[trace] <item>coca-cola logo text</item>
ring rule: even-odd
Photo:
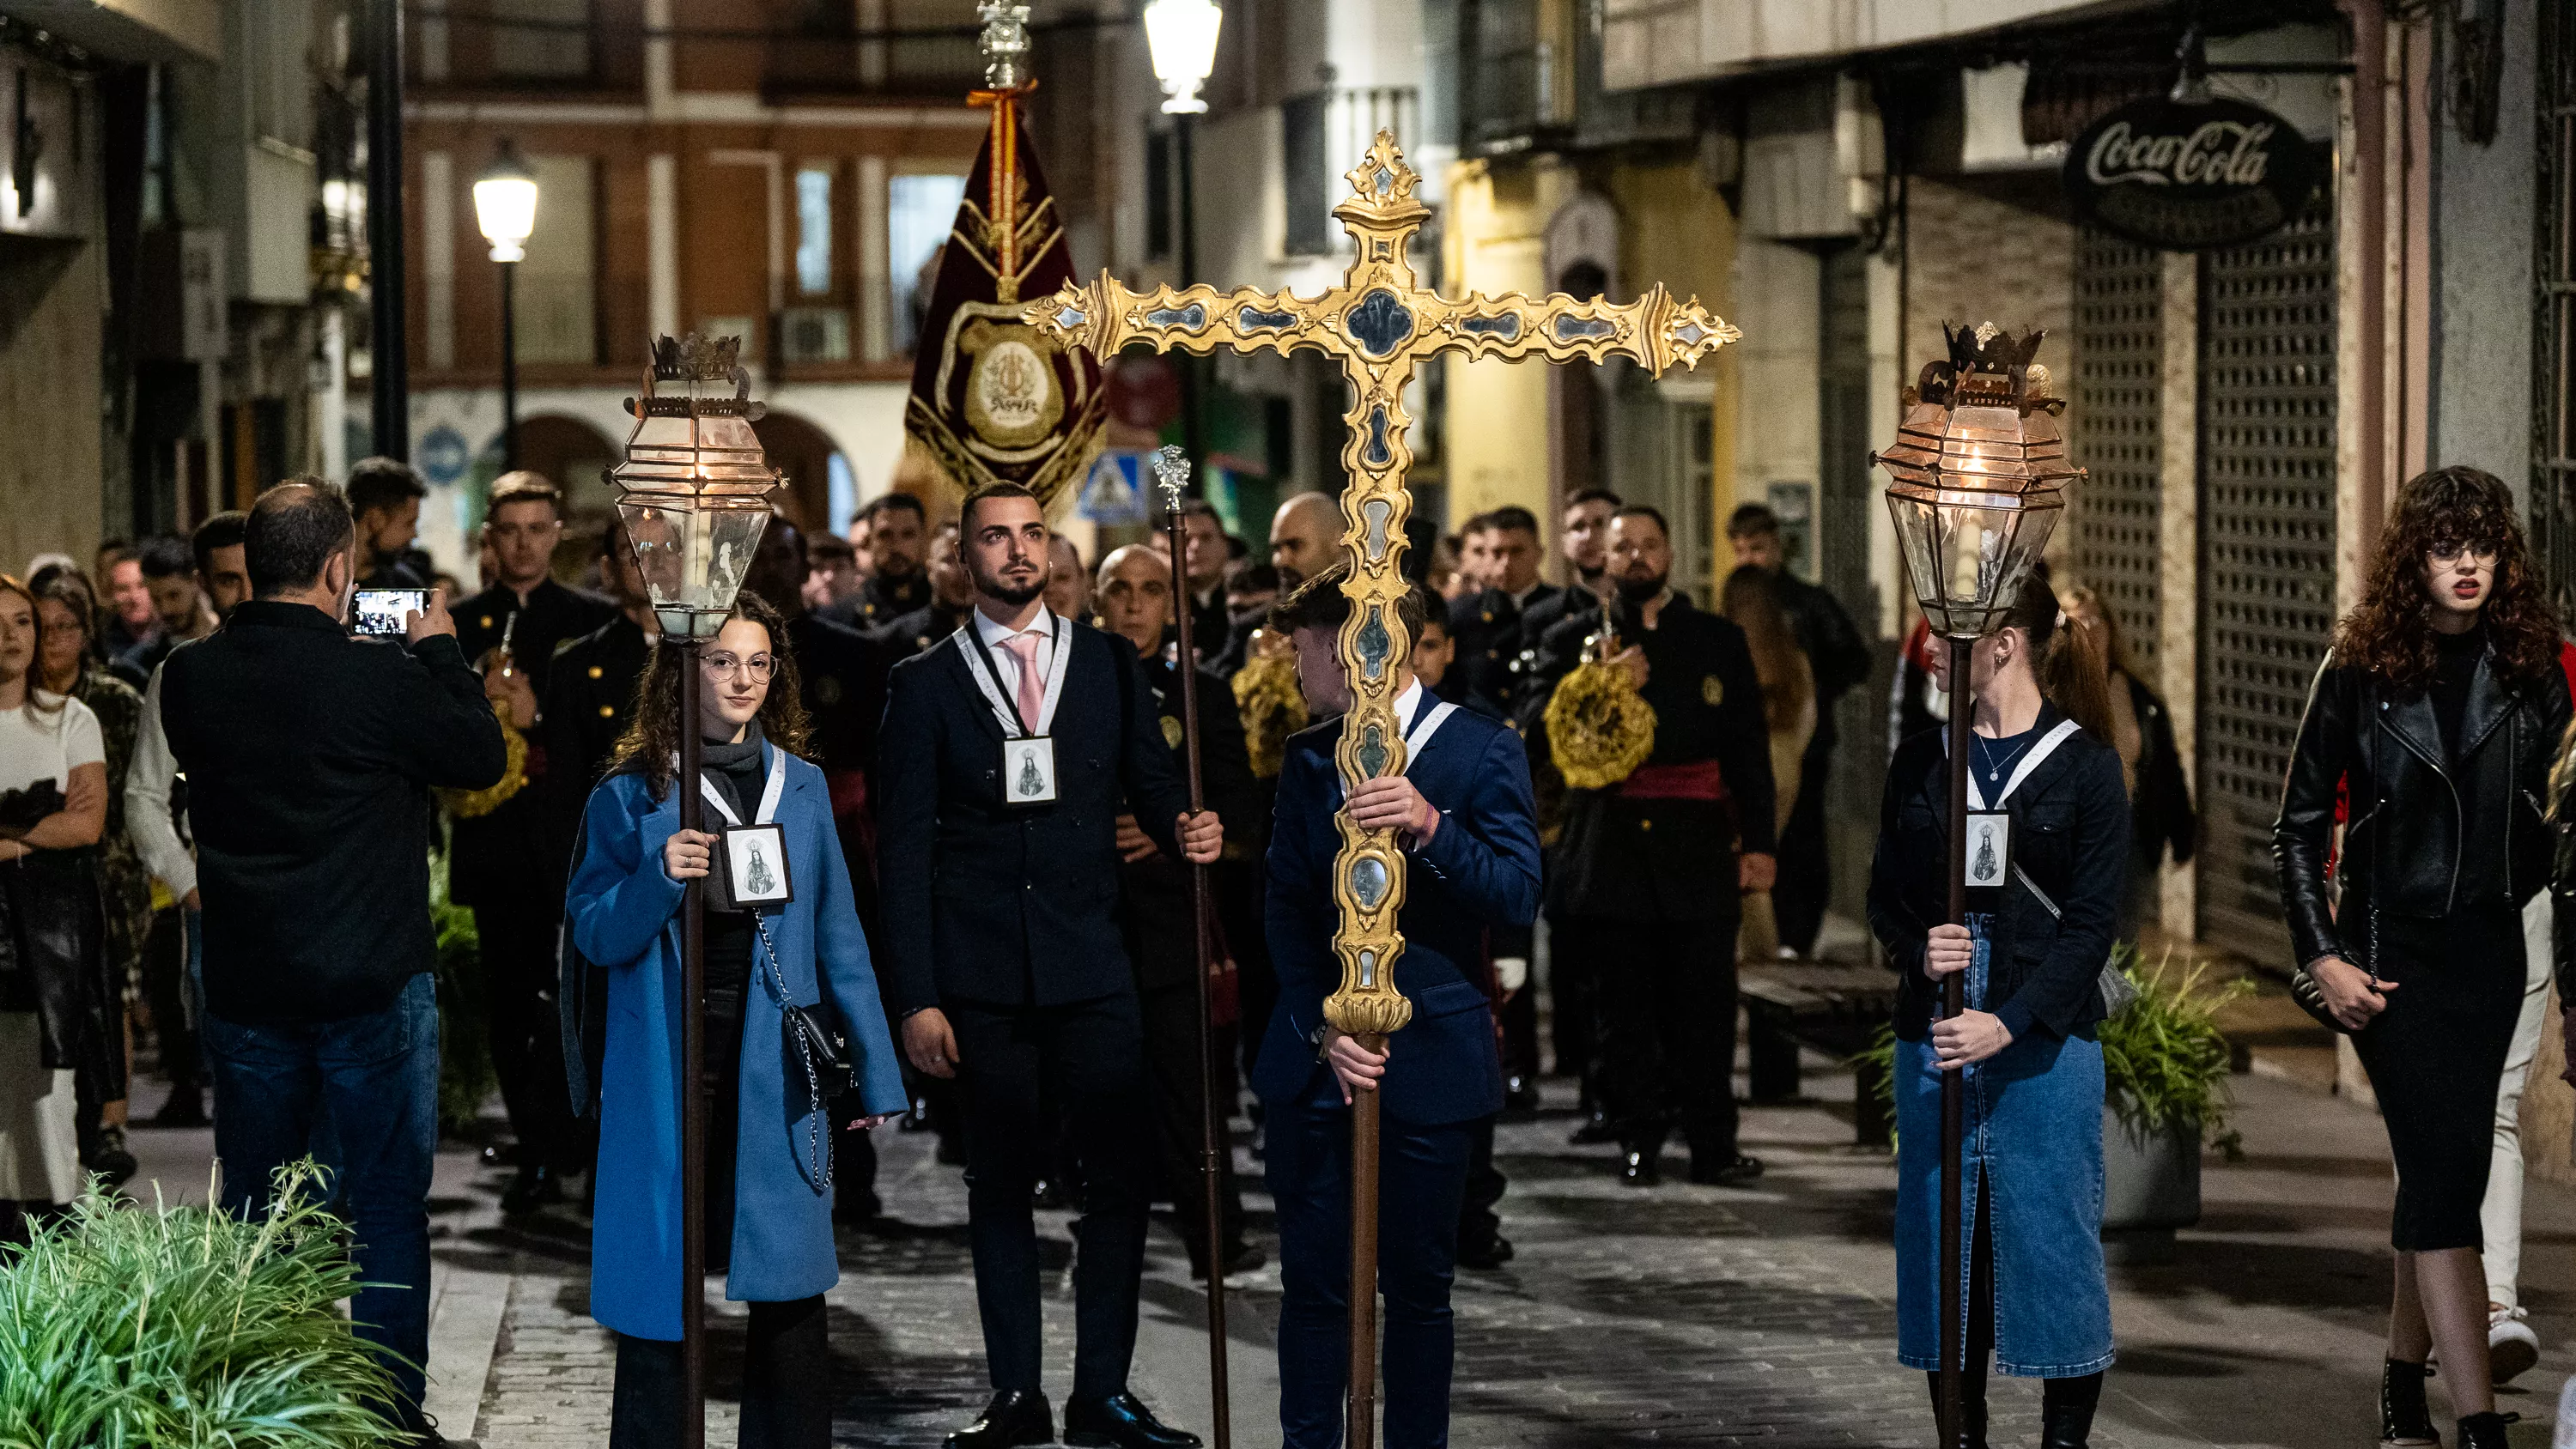
[[[2210,120],[2187,134],[2141,134],[2124,121],[2114,121],[2094,142],[2086,156],[2086,177],[2099,186],[2131,181],[2154,185],[2183,184],[2260,185],[2270,157],[2265,144],[2277,128],[2272,124]]]

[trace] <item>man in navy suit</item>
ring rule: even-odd
[[[1198,1437],[1163,1425],[1128,1392],[1148,1203],[1156,1169],[1138,996],[1119,918],[1118,816],[1128,811],[1161,852],[1203,864],[1218,858],[1223,834],[1216,814],[1191,814],[1134,648],[1044,607],[1051,537],[1035,496],[1014,484],[980,487],[962,505],[959,548],[979,595],[963,627],[892,669],[880,746],[879,832],[885,980],[909,1060],[927,1076],[959,1079],[966,1109],[971,1242],[993,1399],[980,1419],[947,1439],[949,1449],[997,1449],[1054,1442],[1051,1412],[1041,1389],[1040,1265],[1031,1212],[1033,1188],[1053,1158],[1052,1104],[1077,1133],[1089,1199],[1076,1236],[1076,1373],[1064,1420],[1066,1443],[1134,1449],[1195,1449]]]
[[[1437,700],[1404,668],[1396,708],[1408,746],[1404,773],[1365,781],[1345,796],[1333,756],[1341,722],[1331,718],[1291,737],[1283,764],[1268,863],[1267,932],[1281,987],[1252,1083],[1269,1108],[1266,1166],[1281,1235],[1283,1296],[1278,1335],[1284,1449],[1329,1449],[1342,1441],[1348,1358],[1350,1111],[1353,1091],[1382,1091],[1379,1285],[1384,1297],[1385,1449],[1435,1449],[1446,1444],[1454,1333],[1449,1302],[1461,1204],[1475,1129],[1500,1111],[1504,1092],[1493,1017],[1481,979],[1486,931],[1528,925],[1540,900],[1540,852],[1525,747],[1499,720]],[[1331,940],[1338,917],[1331,870],[1340,840],[1334,818],[1345,807],[1359,826],[1400,830],[1409,868],[1398,924],[1407,944],[1396,965],[1396,984],[1413,1006],[1410,1022],[1375,1053],[1325,1023],[1322,1004],[1341,979]],[[1295,639],[1301,688],[1318,719],[1347,713],[1351,700],[1334,643],[1349,613],[1344,564],[1317,576],[1274,610],[1269,625]],[[1405,595],[1395,612],[1418,643],[1426,616],[1419,591]]]

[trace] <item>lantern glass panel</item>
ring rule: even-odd
[[[1979,504],[1976,495],[1951,495],[1937,502],[1927,497],[1891,495],[1887,500],[1917,599],[1934,631],[1953,638],[1982,635],[1996,614],[2016,599],[2020,582],[2040,555],[2061,509],[2054,507],[2030,508],[2011,496],[1985,495],[1993,504]]]
[[[621,500],[620,507],[647,591],[665,630],[700,638],[712,636],[732,607],[769,517],[768,508],[710,506],[714,501],[662,495],[642,495]]]

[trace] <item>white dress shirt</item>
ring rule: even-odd
[[[1039,641],[1035,654],[1036,667],[1042,679],[1052,673],[1056,619],[1050,610],[1041,609],[1026,629],[1015,630],[993,620],[979,608],[973,611],[972,616],[978,639],[987,647],[989,658],[999,673],[1005,700],[1017,700],[1019,685],[1019,658],[1004,645],[1005,640],[1022,635],[1034,635]],[[1026,721],[1029,728],[1035,728],[1036,721]]]

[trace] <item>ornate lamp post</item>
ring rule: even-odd
[[[1184,287],[1197,280],[1193,159],[1195,118],[1208,109],[1198,92],[1211,73],[1224,13],[1216,0],[1150,0],[1142,13],[1153,67],[1167,97],[1161,109],[1173,117],[1177,179],[1177,272]],[[1184,451],[1194,463],[1205,459],[1198,358],[1174,358],[1180,384]]]
[[[525,257],[524,244],[532,233],[538,201],[538,185],[534,173],[519,156],[512,141],[501,141],[494,159],[476,179],[473,194],[479,230],[490,245],[490,258],[499,265],[502,367],[503,470],[518,468],[514,294],[516,266]]]
[[[2068,465],[2058,420],[2065,403],[2048,395],[2047,373],[2031,363],[2044,333],[2014,338],[1986,323],[1973,331],[1944,327],[1949,359],[1927,363],[1905,398],[1906,412],[1894,445],[1871,459],[1893,479],[1886,492],[1908,578],[1931,629],[1949,641],[1948,919],[1964,925],[1971,651],[1976,640],[1997,628],[2018,597],[2065,506],[2065,487],[2084,473]],[[1964,1343],[1961,1292],[1963,1073],[1942,1074],[1941,1426],[1943,1449],[1966,1449],[1961,1394]],[[1943,985],[1943,1017],[1964,1011],[1964,977],[1953,973]]]
[[[766,409],[749,397],[749,375],[738,363],[740,339],[690,336],[657,338],[645,396],[626,402],[635,422],[624,461],[607,474],[662,632],[660,647],[680,650],[678,795],[682,830],[703,829],[703,809],[696,783],[702,768],[700,652],[730,611],[770,515],[769,498],[783,476],[768,463],[751,425]],[[704,883],[692,880],[683,895],[681,1152],[683,1382],[682,1449],[704,1449],[704,1189],[706,1122],[700,1081],[704,1068]]]

